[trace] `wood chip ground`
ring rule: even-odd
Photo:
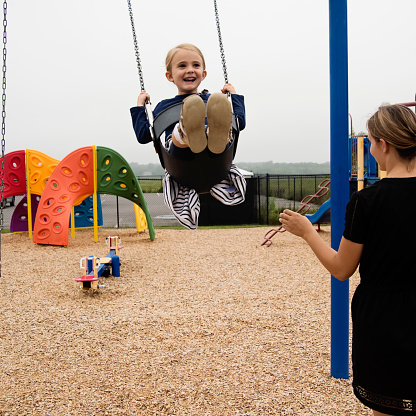
[[[138,235],[131,229],[116,230],[100,229],[98,242],[94,243],[92,230],[79,230],[67,247],[34,245],[25,234],[7,234],[2,236],[2,276],[0,282],[1,323],[0,338],[0,416],[47,415],[222,415],[370,415],[370,411],[362,406],[353,395],[350,379],[334,379],[330,375],[330,277],[301,239],[286,233],[277,233],[270,248],[261,247],[268,227],[242,229],[157,230],[155,241],[151,241],[146,233]],[[79,258],[91,255],[103,257],[108,253],[104,237],[121,236],[121,277],[101,278],[99,291],[83,291],[76,286],[75,279],[83,274]],[[322,227],[321,236],[330,244],[330,227]],[[350,279],[350,294],[354,291],[359,279],[357,274]]]

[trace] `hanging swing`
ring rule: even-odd
[[[226,178],[230,171],[231,167],[237,148],[239,134],[239,130],[237,118],[234,115],[232,123],[232,133],[233,139],[227,149],[222,153],[214,158],[207,148],[202,152],[194,154],[193,158],[187,161],[181,160],[170,154],[165,146],[161,142],[161,137],[167,128],[175,126],[180,119],[182,103],[178,103],[167,108],[157,115],[154,119],[149,105],[146,103],[146,112],[150,127],[150,131],[155,149],[158,155],[161,165],[177,183],[195,190],[200,194],[209,192],[212,187]],[[144,83],[139,51],[134,22],[132,9],[130,0],[127,0],[128,4],[137,64],[141,88],[141,92],[145,92]],[[228,84],[228,78],[220,27],[218,10],[216,0],[214,0],[214,4],[216,20],[225,84]]]

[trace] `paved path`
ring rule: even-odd
[[[169,210],[164,203],[163,194],[159,193],[149,193],[144,195],[148,208],[155,226],[178,226],[180,224]],[[103,218],[103,227],[117,227],[117,196],[102,194],[101,199]],[[136,227],[133,203],[125,198],[119,197],[118,200],[119,207],[118,214],[118,221],[119,227]],[[23,196],[17,196],[14,207],[7,207],[3,209],[3,229],[9,229],[12,216],[15,208]]]

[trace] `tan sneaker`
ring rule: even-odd
[[[221,93],[213,93],[208,100],[207,107],[208,133],[208,148],[212,153],[219,154],[225,150],[226,146],[230,139],[230,134],[232,122],[232,109],[231,104],[226,95]]]
[[[200,153],[207,147],[207,139],[205,131],[205,105],[201,97],[197,95],[191,95],[183,100],[179,130],[182,141],[187,144],[193,153]]]

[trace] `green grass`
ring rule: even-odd
[[[275,197],[269,197],[268,199],[269,221],[269,225],[281,225],[280,220],[279,222],[280,213],[284,211],[287,207],[276,207],[275,201]],[[261,206],[261,218],[266,218],[266,208],[265,206]],[[306,214],[312,214],[316,212],[318,208],[313,208],[311,207],[307,212]],[[297,209],[293,209],[293,207],[289,208],[287,208],[292,210],[297,211]]]
[[[318,183],[324,180],[321,177],[318,182],[315,178],[271,178],[269,184],[269,195],[278,198],[300,201],[308,195],[314,195],[316,192]],[[331,196],[329,191],[328,194],[323,197],[322,202],[324,202]]]
[[[163,187],[162,182],[159,178],[158,180],[154,179],[156,180],[143,180],[139,181],[140,185],[141,188],[143,193],[162,193],[163,191]]]

